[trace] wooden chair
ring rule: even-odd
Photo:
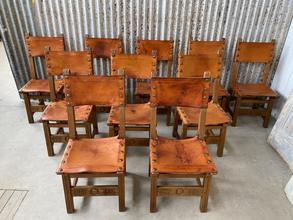
[[[134,79],[150,79],[154,74],[156,70],[156,56],[154,51],[153,56],[145,55],[125,55],[127,54],[116,55],[114,52],[111,59],[112,65],[112,75],[116,75],[118,69],[123,69],[126,77]],[[144,103],[142,104],[127,104],[125,108],[126,116],[125,122],[126,126],[126,131],[149,131],[150,121],[150,108],[149,103]],[[118,124],[119,120],[118,115],[118,110],[116,107],[112,107],[108,118],[109,136],[114,136],[117,132],[119,128]],[[149,142],[149,138],[126,138],[126,146],[148,146]]]
[[[125,211],[125,187],[124,183],[125,171],[125,136],[124,121],[125,117],[124,112],[125,99],[124,76],[65,76],[65,91],[68,115],[70,120],[68,120],[69,126],[70,138],[56,173],[62,176],[67,213],[74,213],[74,208],[73,197],[104,196],[118,196],[119,200],[119,211]],[[77,137],[75,122],[76,120],[74,108],[82,105],[105,105],[119,107],[119,127],[120,125],[119,135],[115,137],[90,139],[90,138],[81,139]],[[77,185],[79,178],[93,178],[96,177],[118,177],[118,185]],[[75,180],[71,184],[71,179]]]
[[[225,48],[225,39],[223,38],[222,40],[218,41],[205,41],[193,40],[190,38],[188,46],[188,54],[191,55],[203,55],[216,54],[220,51],[222,59],[221,64],[223,63],[223,56]],[[219,83],[218,91],[218,95],[219,101],[222,107],[225,111],[228,111],[229,98],[229,94]],[[210,97],[214,96],[213,95],[212,90],[211,88]],[[220,76],[221,78],[221,73]]]
[[[172,73],[171,72],[172,68],[173,56],[173,40],[143,40],[139,39],[138,38],[136,48],[137,46],[137,54],[146,55],[151,55],[152,51],[156,51],[157,55],[157,61],[160,62],[167,62],[167,77],[171,77]],[[143,81],[137,81],[135,91],[135,98],[141,102],[145,99],[149,100],[150,91],[150,82],[145,80]],[[171,109],[169,108],[170,109],[166,109],[167,118],[166,122],[168,126],[170,126],[171,118]]]
[[[278,95],[268,86],[269,74],[271,69],[271,65],[273,60],[273,56],[275,44],[275,39],[270,42],[243,42],[240,40],[238,40],[234,57],[232,72],[231,88],[232,92],[235,97],[236,101],[235,100],[234,111],[230,110],[232,115],[233,115],[232,120],[233,120],[232,125],[236,126],[238,115],[245,115],[262,116],[264,120],[263,121],[263,127],[267,129],[270,120],[273,104]],[[239,68],[240,63],[244,63],[260,63],[264,64],[264,66],[261,81],[258,83],[237,83],[237,76]],[[242,104],[246,104],[246,108],[241,108]],[[247,105],[252,105],[250,109]]]
[[[208,144],[217,144],[217,154],[220,158],[223,154],[227,128],[231,121],[230,118],[221,107],[218,102],[218,96],[222,63],[221,52],[222,51],[218,51],[218,54],[194,55],[180,55],[178,62],[178,77],[199,77],[203,76],[203,73],[207,71],[210,73],[213,80],[213,85],[211,90],[213,94],[212,100],[208,105],[207,111],[206,128],[207,135],[206,140]],[[182,132],[180,136],[183,139],[187,137],[187,131],[191,129],[193,130],[197,128],[198,124],[199,113],[200,113],[198,109],[191,108],[185,107],[177,107],[175,114],[174,121],[173,132],[173,136],[179,138],[178,131],[178,125],[182,120]]]
[[[47,66],[47,71],[49,80],[51,100],[52,101],[47,107],[43,113],[41,118],[43,126],[48,154],[48,156],[53,156],[54,154],[53,146],[55,142],[67,143],[68,139],[68,133],[64,133],[64,128],[68,127],[68,117],[66,108],[66,104],[65,100],[61,100],[57,98],[55,87],[55,78],[63,75],[63,69],[69,69],[73,74],[82,75],[92,75],[92,68],[91,53],[90,51],[76,52],[52,51],[48,49],[45,55]],[[75,107],[76,121],[77,122],[76,126],[84,128],[86,132],[86,135],[79,134],[81,136],[90,137],[98,132],[96,116],[95,107],[91,105],[86,105],[82,106]],[[57,128],[56,134],[52,133],[52,128]],[[91,125],[93,125],[93,134],[91,129]]]
[[[42,37],[26,35],[26,43],[30,68],[30,74],[31,78],[19,91],[23,96],[25,104],[27,114],[28,122],[30,123],[34,123],[34,118],[33,116],[35,112],[42,112],[46,108],[45,101],[50,99],[50,92],[48,80],[44,79],[39,79],[37,72],[37,67],[35,61],[37,57],[44,58],[44,53],[45,47],[49,47],[53,50],[58,51],[64,51],[64,37]],[[56,81],[56,93],[61,93],[63,88],[63,81]],[[38,100],[39,103],[36,105],[30,101],[34,99]]]
[[[205,130],[206,109],[208,104],[210,78],[153,78],[151,82],[151,97],[150,101],[151,107],[151,129],[150,152],[151,191],[150,202],[150,212],[156,212],[156,200],[157,196],[186,196],[197,195],[201,196],[200,207],[201,212],[207,212],[208,199],[212,175],[217,173],[215,164],[213,162],[207,146],[204,140]],[[192,138],[180,140],[176,140],[158,137],[156,129],[156,110],[159,105],[166,106],[176,106],[197,108],[201,109],[198,124],[198,136]],[[159,178],[192,178],[197,181],[197,185],[190,186],[160,185],[157,183]]]

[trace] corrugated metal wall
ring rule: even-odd
[[[182,1],[176,0],[46,0],[0,0],[1,26],[1,31],[18,89],[29,79],[28,63],[24,41],[24,33],[29,32],[34,35],[53,36],[64,33],[66,40],[66,46],[68,50],[84,50],[83,42],[85,34],[98,37],[116,37],[120,34],[123,38],[125,53],[135,53],[135,41],[137,36],[146,39],[174,39],[174,61],[179,50],[186,52],[189,36],[201,40],[217,40],[224,37],[228,41],[225,53],[225,65],[223,71],[222,84],[228,87],[232,58],[237,38],[250,41],[269,41],[274,38],[277,42],[275,59],[272,74],[276,68],[293,14],[293,0],[188,0]],[[254,82],[258,80],[261,67],[256,65],[246,65],[241,67],[241,75],[240,80]],[[95,71],[104,74],[108,72],[108,64],[98,60],[95,65]],[[175,74],[176,66],[176,61],[173,68]],[[162,69],[158,74],[164,75]],[[46,76],[41,70],[41,76]]]

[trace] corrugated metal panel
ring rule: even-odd
[[[24,33],[29,32],[34,35],[53,36],[63,33],[66,39],[66,46],[68,50],[84,50],[83,42],[85,34],[98,37],[116,37],[120,34],[123,38],[125,53],[135,53],[135,41],[137,36],[146,39],[174,39],[174,60],[176,60],[178,51],[186,52],[189,36],[202,40],[218,40],[224,37],[227,41],[225,56],[225,62],[222,79],[222,84],[227,87],[229,82],[232,58],[237,38],[250,41],[269,41],[274,38],[277,42],[275,59],[273,65],[273,73],[277,66],[280,55],[293,15],[293,0],[196,0],[187,0],[183,1],[175,0],[56,0],[0,0],[1,21],[1,31],[18,89],[29,79],[29,72],[24,41]],[[257,65],[246,65],[241,67],[240,78],[242,82],[256,82],[259,78],[259,73],[262,67]],[[109,63],[99,60],[95,62],[95,72],[105,75],[109,71]],[[161,69],[158,75],[164,75],[164,66],[160,64]],[[177,66],[176,61],[173,66],[174,74]],[[45,77],[45,73],[41,70],[41,77]]]

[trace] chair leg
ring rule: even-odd
[[[226,135],[227,126],[225,125],[223,125],[220,130],[220,140],[218,144],[216,145],[218,145],[217,150],[217,155],[218,157],[222,157],[223,155],[225,141]]]
[[[201,196],[200,205],[200,211],[203,212],[207,212],[208,202],[208,200],[210,188],[211,179],[211,175],[207,175],[204,177],[203,184],[203,191]]]
[[[157,211],[156,201],[157,199],[157,175],[155,174],[151,174],[151,190],[150,195],[151,193],[150,198],[150,212],[152,213]]]
[[[93,125],[93,137],[94,135],[99,133],[98,124],[97,115],[97,111],[96,106],[93,111],[92,121]]]
[[[181,137],[179,138],[183,139],[187,137],[188,125],[183,123],[182,126],[182,130]]]
[[[122,171],[121,173],[118,173],[118,189],[119,205],[119,211],[121,212],[126,210],[125,205],[125,175]]]
[[[114,135],[114,125],[109,125],[109,137],[113,137]]]
[[[86,122],[85,124],[85,128],[86,136],[89,138],[93,137],[91,130],[91,123],[90,122]]]
[[[29,94],[25,93],[23,93],[23,96],[25,104],[26,111],[29,124],[30,123],[34,123],[33,113],[31,107],[31,103],[30,99]]]
[[[221,106],[223,109],[223,110],[227,112],[228,111],[229,103],[229,97],[222,97]]]
[[[177,111],[178,110],[175,110],[174,121],[173,130],[172,134],[173,132],[173,137],[178,138],[179,140],[178,128],[179,122],[180,120],[179,115]]]
[[[270,97],[270,99],[267,106],[265,115],[263,123],[263,127],[266,128],[268,127],[271,116],[271,114],[273,106],[274,99],[271,99]]]
[[[171,116],[172,108],[170,107],[166,107],[166,125],[169,126],[171,125]]]
[[[52,143],[51,136],[51,131],[49,126],[49,122],[47,121],[43,121],[43,127],[45,138],[47,149],[48,156],[54,156],[53,141]]]
[[[235,103],[235,105],[232,118],[232,124],[230,125],[235,126],[236,126],[237,120],[239,113],[241,102],[241,97],[237,97]]]
[[[64,192],[65,199],[66,205],[67,213],[72,213],[74,212],[74,208],[73,197],[71,190],[71,184],[69,175],[65,174],[63,174],[62,177]]]

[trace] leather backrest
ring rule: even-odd
[[[172,61],[173,57],[173,40],[144,40],[138,39],[137,42],[137,54],[150,55],[152,55],[152,51],[156,51],[157,53],[157,60],[160,61]]]
[[[266,63],[271,62],[273,59],[275,42],[274,40],[271,42],[242,42],[240,41],[237,43],[235,57],[234,56],[234,61],[239,62],[247,62]]]
[[[85,44],[86,48],[90,48],[92,50],[92,54],[93,58],[106,58],[110,59],[111,58],[112,50],[115,50],[117,54],[121,54],[122,52],[122,40],[118,38],[113,39],[109,38],[93,38],[87,37],[85,40]]]
[[[188,52],[189,55],[199,55],[214,54],[218,54],[219,50],[221,54],[223,54],[225,45],[225,39],[218,41],[205,41],[191,40],[189,41]]]
[[[92,74],[92,65],[91,52],[89,51],[52,51],[50,50],[46,52],[45,56],[46,60],[47,72],[48,76],[52,76],[63,75],[63,71],[66,69],[69,69],[71,73],[79,75],[88,75]]]
[[[135,55],[123,54],[117,55],[113,54],[111,60],[112,75],[117,75],[119,69],[123,69],[126,77],[131,78],[145,79],[149,79],[155,74],[156,70],[157,61],[155,56],[145,55]]]
[[[64,88],[65,96],[67,104],[74,106],[81,105],[90,105],[113,106],[120,106],[124,105],[125,99],[125,93],[124,76],[119,75],[115,76],[95,76],[91,75],[67,76],[67,74],[64,78]]]
[[[220,54],[215,53],[217,54],[212,54],[190,55],[180,55],[178,61],[178,66],[177,77],[203,77],[204,72],[210,72],[210,76],[213,78],[220,78],[221,74],[222,63],[222,59],[220,55]]]
[[[150,102],[152,106],[174,106],[187,107],[206,108],[208,103],[209,92],[210,84],[210,78],[164,78],[154,77],[151,81],[151,95]]]
[[[64,51],[64,38],[62,37],[49,37],[27,36],[26,39],[26,43],[28,51],[29,56],[32,57],[36,57],[41,56],[41,57],[45,55],[45,48],[48,47],[53,51]]]

